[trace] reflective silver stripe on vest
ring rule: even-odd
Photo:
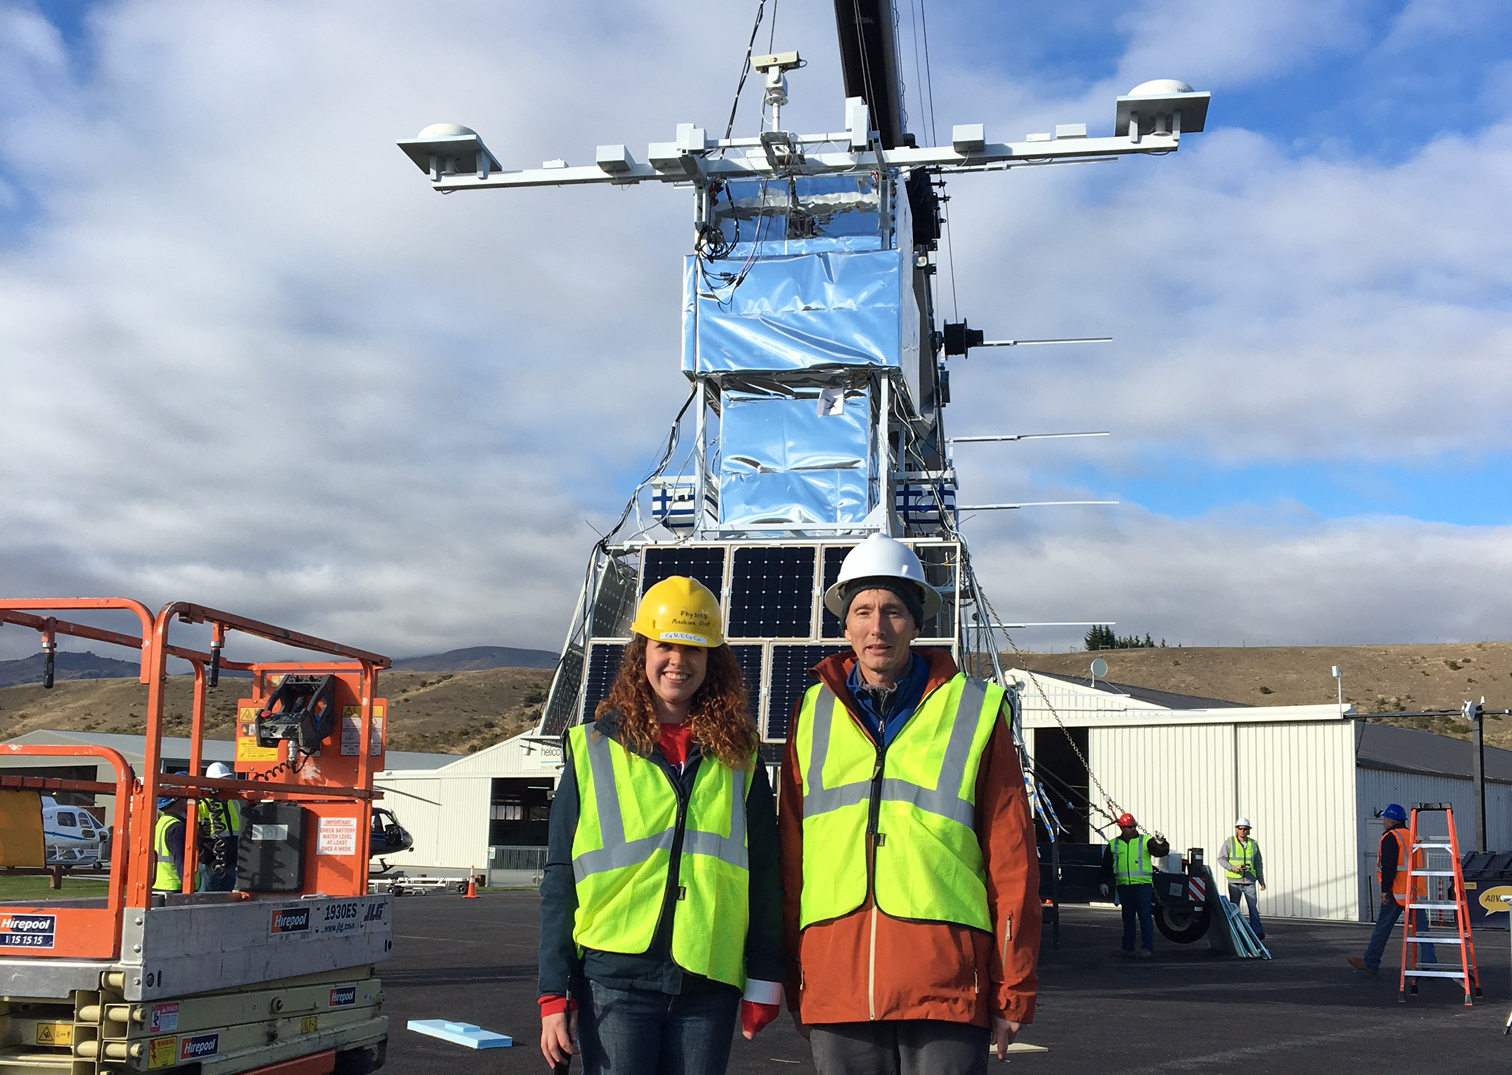
[[[731,812],[728,836],[688,828],[684,832],[683,849],[685,853],[700,854],[715,858],[744,870],[748,869],[748,850],[746,844],[746,822],[744,788],[744,773],[724,768],[724,775],[731,784]],[[714,764],[711,758],[707,763]]]
[[[1153,872],[1148,855],[1148,841],[1140,836],[1131,844],[1136,851],[1136,857],[1129,872],[1117,874],[1118,878],[1153,878]],[[1125,861],[1122,855],[1115,855],[1115,869],[1119,866],[1121,861]]]
[[[960,791],[971,755],[971,747],[981,709],[986,699],[987,683],[966,676],[943,757],[937,787],[931,789],[897,778],[886,778],[881,781],[883,801],[902,802],[971,827],[974,819],[974,804],[961,796]],[[867,801],[871,780],[853,782],[831,789],[823,787],[823,766],[826,761],[837,698],[827,685],[821,685],[816,704],[808,772],[810,791],[804,795],[804,817],[810,817]]]
[[[632,841],[626,841],[608,737],[585,735],[603,848],[577,855],[573,861],[574,877],[580,881],[590,875],[644,863],[658,850],[671,851],[676,831],[671,829]],[[714,857],[743,869],[748,868],[743,787],[731,787],[732,807],[729,837],[690,829],[685,830],[683,844],[684,852]],[[733,782],[743,780],[742,773],[726,770],[727,777]]]

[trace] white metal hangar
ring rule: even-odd
[[[1357,921],[1372,919],[1376,904],[1375,861],[1380,829],[1375,814],[1388,803],[1451,802],[1462,850],[1473,850],[1475,802],[1470,743],[1426,732],[1365,722],[1347,705],[1253,707],[1012,669],[1005,675],[1020,685],[1025,743],[1044,784],[1070,790],[1054,800],[1070,842],[1095,842],[1112,833],[1106,814],[1088,810],[1087,801],[1102,807],[1108,799],[1134,814],[1144,828],[1166,834],[1174,852],[1203,846],[1211,866],[1239,814],[1250,818],[1263,853],[1268,885],[1261,910],[1268,916]],[[1487,748],[1485,765],[1488,850],[1512,848],[1512,752]]]

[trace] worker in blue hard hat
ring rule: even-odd
[[[156,800],[158,814],[154,829],[154,844],[155,866],[152,889],[157,892],[183,892],[183,876],[185,852],[185,799],[165,796]]]
[[[1346,961],[1353,967],[1370,975],[1376,975],[1389,938],[1409,898],[1411,850],[1406,811],[1400,804],[1390,803],[1379,813],[1383,828],[1378,855],[1378,876],[1381,894],[1381,901],[1372,935],[1363,956],[1349,956]],[[1422,944],[1418,953],[1418,965],[1436,963],[1436,954],[1433,944]],[[1422,909],[1417,908],[1416,928],[1420,934],[1428,932],[1427,918]],[[1419,878],[1413,894],[1422,895],[1422,882]]]
[[[736,1021],[749,1039],[778,1014],[784,969],[775,809],[739,664],[723,636],[721,611],[715,594],[693,578],[672,577],[650,585],[640,603],[615,681],[592,721],[571,728],[565,736],[563,773],[551,806],[548,852],[541,892],[539,979],[543,1055],[550,1066],[563,1068],[579,1052],[586,1075],[718,1075],[726,1070]]]

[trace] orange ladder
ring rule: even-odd
[[[1409,881],[1404,921],[1399,1002],[1405,1002],[1409,990],[1416,995],[1418,978],[1453,978],[1463,985],[1465,1006],[1472,1005],[1472,997],[1482,996],[1471,930],[1452,806],[1446,803],[1419,803],[1411,808],[1409,834]],[[1446,945],[1456,948],[1459,956],[1446,961],[1436,950],[1437,962],[1421,965],[1418,958],[1422,944],[1435,946]],[[1420,830],[1420,815],[1442,814],[1446,836]],[[1426,914],[1426,929],[1418,929],[1418,911]]]

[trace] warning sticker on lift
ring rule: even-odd
[[[153,1069],[170,1067],[176,1064],[178,1055],[177,1049],[178,1037],[170,1036],[151,1039],[148,1045],[148,1068]]]
[[[42,1022],[37,1024],[36,1029],[35,1044],[39,1046],[71,1046],[73,1042],[73,1027],[71,1023]]]
[[[152,1033],[160,1033],[176,1030],[179,1022],[179,1003],[153,1005],[147,1029]]]
[[[344,706],[342,710],[341,727],[341,742],[340,753],[345,756],[354,756],[360,754],[361,740],[361,706]],[[369,738],[369,754],[374,757],[381,756],[384,752],[384,727],[385,705],[375,700]]]
[[[266,747],[258,745],[256,731],[256,719],[259,709],[254,705],[241,705],[238,709],[235,760],[239,762],[278,762],[278,749],[275,745]]]
[[[41,914],[0,914],[0,947],[50,949],[54,947],[56,928],[56,916]]]
[[[329,817],[318,817],[316,855],[350,856],[356,854],[357,850],[358,823],[356,818]]]

